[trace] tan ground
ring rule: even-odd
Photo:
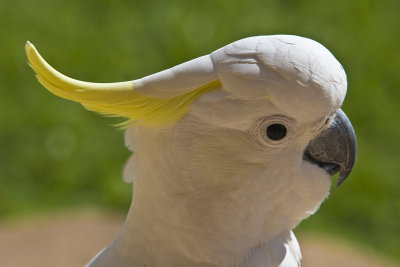
[[[83,266],[92,257],[114,238],[120,228],[124,218],[96,213],[80,214],[66,214],[53,217],[42,218],[16,223],[0,223],[0,266],[9,267],[41,267],[54,266],[58,267]],[[398,266],[372,254],[361,251],[356,248],[326,240],[319,237],[301,236],[299,240],[303,255],[302,267],[348,267],[381,267]]]

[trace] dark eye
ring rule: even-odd
[[[280,140],[286,136],[287,132],[287,130],[285,126],[281,124],[272,124],[267,127],[266,132],[267,136],[272,140]]]

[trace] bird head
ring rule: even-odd
[[[79,102],[90,110],[129,118],[127,125],[127,144],[137,153],[126,171],[137,173],[129,167],[136,166],[138,174],[161,168],[166,177],[162,181],[167,187],[173,184],[175,195],[186,199],[185,203],[200,214],[216,214],[253,225],[262,225],[263,234],[278,233],[296,226],[300,221],[316,211],[323,200],[329,195],[332,174],[339,173],[338,185],[348,176],[355,162],[356,142],[354,131],[349,120],[340,108],[347,90],[346,75],[341,65],[327,49],[318,43],[309,39],[290,35],[251,37],[237,41],[209,54],[155,74],[134,81],[104,84],[81,82],[62,75],[47,64],[29,42],[26,47],[31,66],[37,72],[39,81],[48,89],[56,95]],[[236,209],[237,213],[227,212]]]

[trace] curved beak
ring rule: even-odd
[[[351,123],[345,113],[340,108],[336,113],[330,125],[312,140],[310,142],[304,151],[303,158],[309,162],[317,165],[325,170],[329,174],[332,176],[338,172],[340,172],[336,186],[338,186],[348,177],[352,170],[356,160],[357,144],[355,133]]]

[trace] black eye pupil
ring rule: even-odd
[[[281,124],[272,124],[267,127],[266,133],[268,137],[272,140],[279,140],[285,137],[287,133],[287,130],[285,126]]]

